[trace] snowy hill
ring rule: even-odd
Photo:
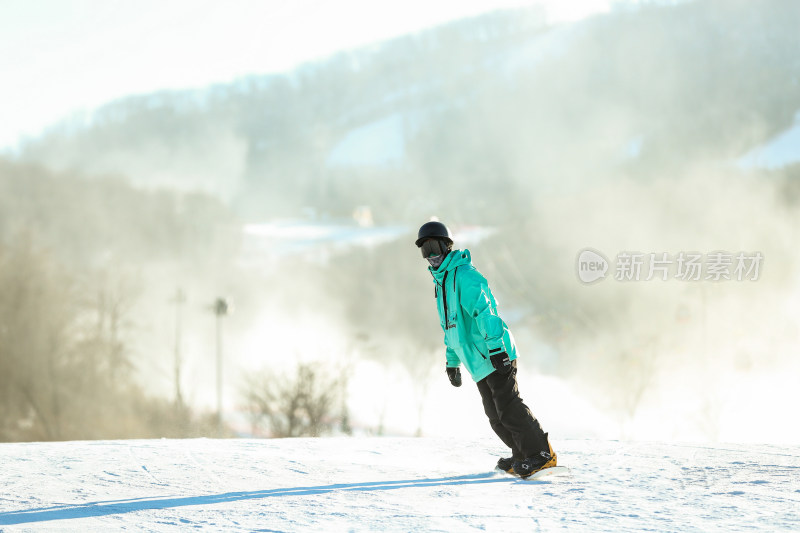
[[[796,89],[799,11],[793,1],[731,2],[699,1],[689,2],[641,2],[572,24],[548,25],[538,9],[501,10],[351,50],[281,73],[264,73],[207,88],[136,95],[111,102],[89,113],[68,117],[19,149],[22,161],[89,176],[124,176],[139,187],[199,191],[219,196],[241,216],[252,221],[294,216],[306,206],[339,217],[360,205],[370,205],[387,223],[401,220],[416,208],[422,213],[436,212],[442,197],[480,212],[504,197],[474,199],[473,190],[492,179],[499,191],[512,184],[520,197],[580,186],[588,176],[615,178],[629,171],[639,180],[680,175],[682,170],[711,161],[728,163],[746,155],[744,165],[773,166],[774,152],[792,152],[794,138],[781,136],[800,106]],[[429,191],[430,207],[419,208],[419,189]],[[756,149],[772,138],[778,145]]]
[[[800,447],[631,443],[600,441],[553,441],[561,463],[570,467],[571,475],[526,482],[491,469],[502,448],[493,440],[463,441],[439,439],[335,439],[104,441],[0,445],[3,479],[0,497],[0,531],[169,531],[199,528],[216,531],[384,531],[461,531],[476,530],[503,531],[797,531],[800,527]]]
[[[800,159],[800,111],[795,116],[792,126],[776,135],[760,146],[753,148],[739,160],[739,165],[744,168],[763,168],[774,169],[797,163]]]

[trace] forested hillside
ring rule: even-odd
[[[740,164],[745,154],[790,128],[800,108],[800,4],[792,0],[698,0],[689,2],[639,3],[571,24],[548,26],[537,10],[499,11],[331,56],[284,73],[259,75],[203,89],[132,96],[60,122],[0,165],[0,409],[0,439],[86,438],[162,434],[165,413],[180,417],[181,436],[203,426],[194,412],[180,410],[180,378],[189,404],[214,397],[214,355],[221,344],[210,304],[223,295],[237,302],[225,332],[226,407],[246,417],[247,398],[270,399],[241,389],[244,377],[302,392],[288,376],[324,377],[345,390],[366,367],[369,385],[401,382],[420,431],[430,383],[443,377],[444,354],[429,273],[413,244],[416,228],[435,214],[462,236],[456,246],[471,248],[475,266],[489,279],[503,317],[514,331],[527,372],[559,376],[572,391],[622,420],[672,418],[662,425],[717,438],[724,410],[759,409],[776,401],[768,384],[747,407],[736,404],[746,373],[790,376],[796,350],[797,240],[800,164],[797,157],[770,169]],[[618,252],[677,255],[683,251],[761,254],[766,259],[758,282],[646,281],[631,283],[612,279],[587,288],[575,276],[576,253],[589,246],[613,260]],[[337,224],[354,232],[391,226],[390,239],[339,242],[328,229]],[[382,386],[367,403],[383,410],[361,425],[381,433],[391,390]],[[96,408],[98,432],[86,432],[79,417]],[[337,396],[333,409],[347,419],[348,399]],[[178,294],[190,293],[182,320]],[[153,407],[146,391],[167,399]]]
[[[547,27],[537,10],[506,11],[461,21],[331,57],[287,73],[257,76],[203,90],[144,95],[114,102],[88,117],[70,119],[26,147],[24,158],[57,168],[78,170],[87,174],[123,174],[141,186],[168,185],[217,193],[248,217],[296,216],[303,206],[336,216],[348,215],[356,205],[370,205],[380,221],[425,215],[455,201],[464,208],[460,218],[502,223],[497,206],[528,211],[528,198],[571,185],[627,175],[640,180],[674,176],[701,162],[731,160],[790,124],[800,104],[799,7],[790,0],[735,1],[705,0],[668,5],[650,4],[619,10],[565,27]]]

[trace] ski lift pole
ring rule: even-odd
[[[180,384],[181,376],[181,322],[182,320],[181,307],[186,301],[186,294],[183,289],[179,287],[176,290],[175,297],[170,301],[175,304],[175,338],[174,355],[175,407],[178,412],[183,407],[183,402]]]
[[[217,298],[214,304],[213,309],[216,316],[216,362],[217,414],[217,434],[222,437],[223,430],[222,407],[223,360],[222,323],[222,317],[230,313],[230,307],[228,301],[223,298]]]

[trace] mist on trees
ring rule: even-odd
[[[439,421],[433,411],[458,409],[460,399],[444,406],[444,353],[429,274],[413,243],[417,227],[435,215],[452,227],[489,281],[520,348],[521,371],[563,383],[534,410],[563,433],[581,437],[592,424],[569,421],[598,415],[613,425],[610,436],[728,439],[798,439],[800,435],[759,418],[751,435],[738,434],[741,390],[754,390],[747,413],[798,400],[790,379],[796,375],[796,221],[800,158],[759,165],[759,149],[794,126],[800,102],[797,86],[800,12],[791,0],[746,2],[698,1],[628,6],[576,23],[550,27],[537,9],[495,12],[339,54],[283,74],[257,75],[227,85],[125,98],[88,115],[59,123],[0,166],[0,439],[8,440],[245,434],[289,436],[347,432],[423,434]],[[576,254],[588,246],[614,257],[619,253],[760,252],[766,260],[757,282],[618,281],[611,278],[588,287],[575,278]],[[224,429],[216,421],[216,358],[224,360]],[[399,402],[412,413],[402,428],[387,422]],[[234,303],[230,314],[215,316],[213,303],[222,296]],[[317,393],[305,392],[309,382],[326,384]]]

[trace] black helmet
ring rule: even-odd
[[[414,243],[419,247],[424,240],[430,238],[439,238],[444,239],[450,243],[448,244],[453,244],[452,235],[450,231],[443,223],[436,221],[430,221],[421,226],[418,233],[418,238]]]

